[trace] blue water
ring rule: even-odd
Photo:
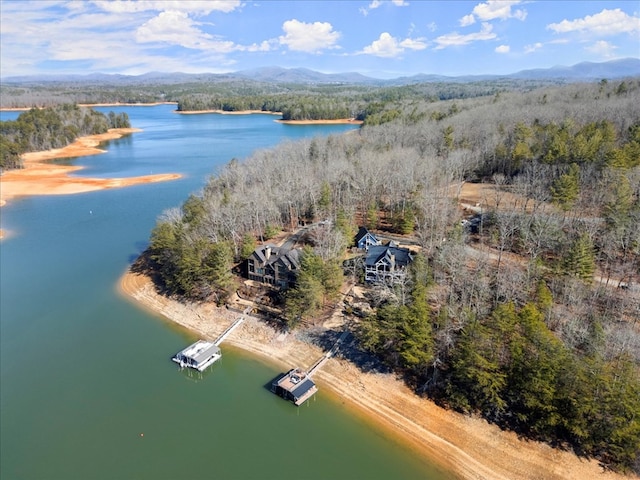
[[[191,334],[135,306],[116,292],[117,281],[130,264],[144,249],[157,217],[167,208],[178,206],[222,165],[234,158],[243,159],[256,149],[307,136],[346,133],[352,126],[292,126],[275,123],[273,116],[176,115],[171,105],[99,109],[128,112],[133,126],[144,131],[107,144],[108,153],[69,161],[85,167],[78,175],[116,177],[173,172],[184,174],[181,180],[67,196],[35,196],[13,200],[1,210],[0,226],[10,234],[0,244],[0,476],[1,480],[54,479],[180,479],[184,478],[265,479],[292,476],[305,479],[437,479],[450,478],[350,413],[321,390],[310,403],[298,409],[263,388],[279,371],[238,352],[223,348],[224,357],[203,378],[178,372],[169,357],[194,339]]]

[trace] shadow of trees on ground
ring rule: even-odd
[[[350,332],[346,338],[341,342],[337,351],[334,356],[344,359],[352,363],[362,371],[368,373],[391,373],[391,369],[373,355],[362,348],[357,338]],[[344,332],[341,330],[325,329],[315,328],[301,334],[303,336],[302,340],[308,341],[320,347],[325,351],[330,351]]]

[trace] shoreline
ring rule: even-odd
[[[69,174],[83,169],[83,166],[66,166],[49,163],[47,161],[62,158],[71,158],[105,153],[105,150],[98,148],[101,143],[109,140],[113,140],[142,130],[134,128],[125,128],[121,129],[111,129],[106,133],[77,138],[73,143],[62,148],[36,152],[29,152],[22,155],[24,168],[6,171],[0,177],[0,207],[5,205],[8,201],[21,196],[73,194],[177,179],[181,178],[181,174],[157,174],[124,178],[97,178],[72,176]]]
[[[283,112],[276,112],[257,110],[250,110],[228,111],[217,109],[210,109],[208,110],[195,110],[181,111],[175,110],[174,113],[182,115],[214,114],[229,115],[244,115],[259,114],[281,116]],[[365,122],[351,118],[342,119],[298,120],[288,120],[278,119],[273,121],[279,123],[293,125],[311,125],[315,124],[319,125],[338,124],[348,124],[361,125]]]
[[[282,116],[282,112],[275,112],[259,110],[250,110],[228,111],[217,109],[210,109],[206,110],[194,110],[182,111],[174,110],[174,113],[182,115],[214,114],[231,115],[239,115],[262,114],[267,115]],[[291,125],[317,125],[346,124],[361,125],[365,122],[352,118],[339,119],[301,120],[289,120],[277,119],[276,122]],[[85,107],[135,106],[148,107],[162,105],[177,105],[177,102],[134,103],[119,103],[114,103],[77,104],[78,106]],[[0,111],[27,111],[34,107],[7,107],[5,108],[0,108]]]
[[[274,120],[278,123],[286,124],[291,125],[307,125],[322,124],[326,125],[335,124],[345,124],[362,125],[364,122],[360,120],[356,120],[352,118],[345,119],[321,120]]]
[[[174,110],[174,113],[182,115],[214,114],[229,115],[249,115],[253,114],[276,115],[282,115],[282,112],[275,112],[259,110],[247,110],[229,111],[217,109],[210,109],[206,110],[190,110],[184,111]]]
[[[380,428],[384,435],[427,461],[464,479],[509,480],[550,480],[573,479],[629,480],[638,477],[618,474],[604,470],[597,461],[580,458],[571,452],[555,449],[543,443],[519,439],[516,433],[505,431],[477,417],[463,415],[440,407],[429,400],[419,397],[393,374],[363,372],[351,362],[332,356],[314,376],[322,392],[343,405],[360,418]],[[118,281],[117,290],[124,297],[173,326],[177,325],[202,338],[215,339],[240,313],[208,304],[186,304],[158,295],[150,278],[127,270]],[[296,366],[306,368],[324,353],[320,348],[297,339],[296,333],[282,334],[255,317],[245,315],[246,321],[224,341],[227,345],[286,371]],[[245,306],[240,299],[237,308]]]
[[[149,107],[161,105],[177,105],[177,102],[163,102],[141,103],[127,103],[116,102],[112,103],[77,103],[76,105],[80,107],[106,107],[129,106],[134,107],[138,106],[143,107]],[[0,111],[28,111],[34,108],[42,109],[46,107],[30,106],[32,107],[0,107]]]

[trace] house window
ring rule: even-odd
[[[250,260],[248,263],[248,268],[250,273],[254,273],[255,271],[255,266],[253,260]]]

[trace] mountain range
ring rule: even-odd
[[[381,85],[403,85],[417,83],[444,82],[468,82],[504,79],[573,81],[590,81],[602,79],[611,79],[640,76],[640,58],[626,58],[599,63],[584,62],[569,66],[556,66],[549,68],[524,70],[506,75],[477,75],[449,76],[430,74],[420,74],[385,80],[370,77],[354,72],[328,74],[304,68],[265,67],[222,74],[205,73],[201,74],[172,73],[152,72],[136,76],[116,74],[60,75],[38,75],[6,77],[1,80],[6,84],[29,83],[60,82],[114,84],[172,84],[179,83],[220,82],[236,80],[249,80],[267,83],[313,84],[358,84]]]

